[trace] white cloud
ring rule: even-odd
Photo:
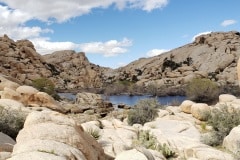
[[[77,44],[70,42],[52,42],[48,40],[50,39],[42,38],[33,38],[35,39],[30,39],[33,43],[38,53],[43,54],[49,54],[55,51],[64,50],[74,50],[78,48],[78,44]]]
[[[228,19],[230,20],[224,20],[221,24],[221,26],[226,27],[230,25],[232,25],[236,23],[237,23],[237,21],[232,19]]]
[[[74,17],[80,16],[87,13],[91,12],[92,9],[97,8],[106,8],[110,6],[115,4],[118,9],[122,9],[130,7],[131,8],[138,8],[148,12],[152,10],[162,8],[167,5],[168,1],[169,0],[100,0],[102,1],[96,0],[61,0],[53,1],[49,2],[49,0],[23,0],[19,1],[15,0],[16,1],[10,0],[0,0],[0,2],[7,4],[11,9],[16,10],[15,9],[20,11],[24,14],[30,16],[35,19],[38,19],[44,21],[53,21],[54,19],[58,22],[63,22],[68,20]]]
[[[201,35],[205,35],[211,33],[213,31],[205,31],[207,32],[202,32],[197,34],[193,36],[192,41],[192,42],[195,41],[195,38]]]
[[[64,50],[79,50],[87,53],[88,54],[101,54],[105,56],[105,57],[116,56],[116,55],[124,53],[128,51],[127,47],[131,46],[132,45],[132,41],[131,41],[126,38],[125,37],[122,41],[112,40],[105,42],[93,42],[81,44],[77,44],[72,42],[52,42],[47,38],[32,38],[34,39],[30,39],[33,43],[38,53],[43,54],[49,54],[55,51]]]
[[[125,37],[122,41],[112,40],[110,40],[106,42],[95,42],[80,44],[79,47],[81,50],[87,53],[99,54],[103,54],[105,57],[116,56],[116,55],[124,53],[128,51],[126,47],[128,47],[132,45],[132,41],[126,38]]]
[[[141,8],[142,10],[150,12],[151,11],[155,9],[161,8],[165,7],[168,3],[168,0],[134,0],[131,5],[131,7],[136,8]]]
[[[147,52],[147,57],[151,57],[159,55],[165,52],[170,51],[166,49],[154,49]]]
[[[50,53],[57,50],[70,49],[80,49],[88,53],[97,53],[102,54],[107,57],[109,56],[113,56],[124,53],[128,51],[127,47],[132,46],[132,41],[126,38],[121,41],[112,40],[105,42],[96,42],[81,44],[76,44],[72,42],[51,42],[48,37],[42,37],[42,33],[53,33],[54,31],[48,28],[44,29],[39,26],[26,26],[26,23],[32,20],[39,20],[45,22],[49,24],[57,22],[60,23],[65,22],[75,17],[90,13],[92,9],[97,8],[106,8],[113,5],[117,8],[121,10],[127,8],[134,8],[141,9],[148,12],[152,10],[162,8],[168,4],[168,0],[100,0],[59,0],[55,1],[43,0],[0,0],[0,35],[6,34],[10,37],[15,40],[20,39],[30,39],[34,44],[38,52],[42,54]]]

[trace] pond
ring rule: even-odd
[[[153,98],[152,96],[146,95],[137,96],[121,95],[111,95],[113,96],[108,96],[106,99],[103,95],[103,99],[105,99],[109,101],[113,104],[116,105],[121,104],[125,104],[131,106],[135,105],[139,100],[149,98]],[[162,97],[156,97],[160,104],[165,105],[169,105],[173,103],[179,103],[183,102],[186,98],[185,96],[166,96]],[[75,94],[71,93],[59,93],[60,96],[68,99],[74,101],[76,96]]]
[[[138,96],[119,95],[112,95],[114,96],[109,96],[109,98],[108,98],[110,102],[117,105],[118,104],[124,104],[132,106],[136,104],[139,100],[150,98],[156,98],[151,96],[146,95]],[[163,97],[156,97],[160,104],[165,105],[169,105],[169,104],[178,102],[179,103],[183,102],[186,98],[185,96],[165,96]]]

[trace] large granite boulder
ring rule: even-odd
[[[186,100],[182,102],[180,106],[179,106],[182,112],[186,113],[191,114],[191,108],[194,103],[195,102],[188,100]]]
[[[80,110],[84,111],[91,110],[95,113],[99,114],[102,117],[106,116],[109,113],[114,110],[113,106],[111,102],[104,101],[101,95],[99,94],[92,93],[86,92],[81,92],[76,95],[75,104],[77,104],[79,109]]]
[[[228,136],[225,137],[223,143],[223,147],[230,151],[231,152],[235,154],[240,154],[240,126],[236,126],[238,127],[234,127],[231,131]]]
[[[24,127],[19,133],[16,140],[17,144],[14,146],[12,156],[12,157],[7,160],[41,160],[45,159],[58,160],[76,159],[83,160],[108,160],[112,159],[111,157],[106,155],[101,147],[93,137],[84,132],[81,126],[76,125],[75,121],[62,114],[56,112],[50,111],[43,111],[41,112],[33,112],[29,114],[25,122]]]
[[[210,115],[211,110],[210,106],[206,105],[208,104],[202,103],[196,103],[192,105],[191,108],[191,113],[193,116],[194,117],[199,120],[204,121],[206,121],[208,117],[209,113]]]

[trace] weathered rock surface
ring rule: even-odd
[[[193,116],[194,117],[199,120],[206,121],[209,114],[210,114],[211,110],[210,106],[206,105],[208,104],[202,103],[196,103],[192,105],[191,108],[191,113]]]
[[[18,135],[16,140],[17,142],[13,149],[12,157],[7,160],[43,160],[43,159],[60,160],[76,159],[81,160],[108,160],[113,159],[106,155],[100,145],[89,135],[84,132],[81,126],[76,125],[74,121],[59,113],[51,111],[43,111],[41,112],[33,112],[29,114],[26,120],[23,128]]]
[[[207,78],[217,82],[222,85],[238,85],[237,72],[236,68],[237,64],[240,54],[240,33],[233,31],[231,32],[214,32],[206,35],[202,35],[196,38],[194,42],[172,50],[163,54],[154,57],[148,58],[142,58],[131,63],[124,67],[122,67],[112,71],[109,71],[108,74],[105,74],[105,79],[114,81],[119,80],[136,81],[137,84],[143,86],[148,86],[150,81],[152,85],[155,83],[158,88],[165,86],[169,87],[167,88],[182,86],[186,84],[193,78],[199,77],[200,78]],[[160,79],[162,83],[158,83]]]
[[[240,32],[232,31],[230,32],[215,32],[197,37],[194,42],[172,50],[161,55],[149,58],[142,58],[127,65],[127,66],[116,69],[104,68],[90,63],[84,53],[80,52],[78,53],[70,50],[58,51],[51,54],[42,56],[37,53],[32,43],[27,40],[22,40],[15,42],[6,36],[0,37],[0,73],[13,77],[27,85],[31,84],[32,80],[42,77],[48,78],[52,80],[58,89],[65,90],[74,90],[86,88],[102,88],[105,83],[110,83],[121,80],[124,81],[132,81],[141,86],[146,87],[151,84],[157,84],[157,88],[167,87],[168,89],[182,87],[192,79],[197,77],[210,79],[218,83],[223,86],[227,85],[232,86],[238,85],[237,72],[236,68],[240,53]]]
[[[30,85],[33,80],[44,77],[52,80],[58,89],[67,89],[92,88],[98,88],[102,86],[102,78],[101,80],[102,72],[107,68],[100,67],[89,62],[84,53],[77,53],[73,51],[68,50],[55,52],[52,54],[43,56],[38,54],[31,41],[25,40],[19,40],[15,42],[6,35],[2,36],[4,37],[0,37],[0,73],[10,76],[16,79],[25,84]]]
[[[240,126],[236,126],[238,127],[233,128],[229,134],[229,135],[225,137],[223,143],[223,147],[230,151],[231,152],[235,154],[238,154],[239,156],[240,152]]]
[[[87,92],[81,92],[76,95],[75,104],[77,104],[75,111],[77,111],[81,113],[83,112],[92,110],[94,114],[95,113],[96,113],[103,117],[105,116],[109,113],[114,110],[113,106],[111,102],[104,101],[101,95],[100,94],[96,94]]]
[[[48,55],[44,55],[44,59],[45,59],[47,63],[53,64],[57,69],[59,73],[60,74],[57,74],[53,80],[57,87],[57,88],[62,89],[67,89],[88,88],[97,88],[102,87],[103,83],[102,79],[103,71],[107,69],[103,67],[100,67],[89,62],[87,58],[83,52],[76,53],[75,51],[69,50],[66,50],[62,51],[58,51]]]
[[[31,81],[38,78],[43,77],[48,77],[52,76],[52,73],[49,67],[49,66],[40,54],[37,53],[33,45],[30,41],[26,40],[20,40],[16,42],[12,40],[6,35],[2,36],[4,37],[0,37],[0,71],[2,74],[10,76],[17,79],[22,82],[26,84],[31,84]]]
[[[188,100],[184,100],[186,101],[183,101],[179,107],[180,107],[181,111],[185,112],[183,113],[187,113],[191,114],[191,108],[194,103],[195,102]]]

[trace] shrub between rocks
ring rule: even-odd
[[[222,144],[223,140],[230,132],[233,128],[239,125],[240,125],[240,111],[235,109],[233,109],[230,111],[228,111],[228,107],[229,108],[227,105],[223,105],[218,108],[213,109],[208,119],[207,123],[212,126],[213,130],[212,132],[208,133],[203,135],[202,138],[203,143],[204,143],[211,146],[217,146]]]
[[[148,98],[150,99],[145,99],[138,101],[138,102],[128,113],[128,123],[129,125],[138,124],[142,124],[142,125],[147,122],[149,122],[153,120],[157,117],[158,113],[157,115],[158,110],[156,109],[160,107],[160,105],[157,100],[158,99],[152,98]]]
[[[187,98],[196,102],[211,102],[217,99],[219,95],[220,91],[220,90],[217,84],[214,82],[208,79],[195,78],[188,84],[185,90]]]
[[[155,150],[163,154],[164,157],[169,158],[174,157],[176,156],[176,152],[172,149],[165,143],[162,145],[158,142],[156,137],[152,134],[151,134],[149,130],[140,130],[139,132],[138,130],[137,138],[133,140],[133,147],[139,146],[143,146],[145,148]]]
[[[16,139],[16,137],[18,133],[23,127],[26,117],[26,115],[16,110],[7,110],[3,108],[5,107],[0,106],[0,132],[2,132],[6,134],[11,137],[11,138]]]
[[[44,92],[50,95],[56,100],[60,100],[60,96],[56,93],[55,88],[55,87],[54,83],[50,80],[46,78],[38,78],[40,79],[36,79],[32,81],[32,86],[42,92]]]

